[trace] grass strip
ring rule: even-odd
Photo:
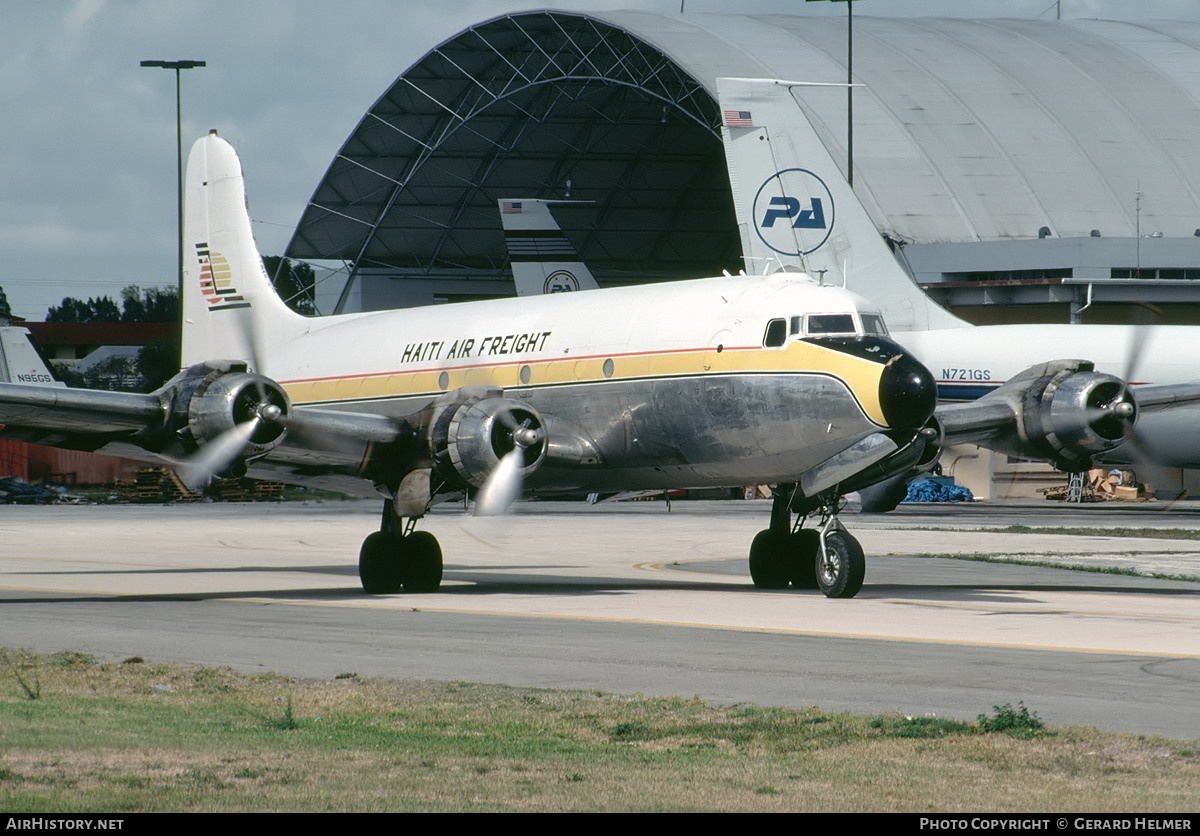
[[[0,804],[8,812],[257,811],[991,811],[1185,812],[1200,809],[1200,744],[1108,733],[1080,727],[1050,729],[1026,706],[996,706],[973,722],[887,714],[870,717],[806,709],[711,705],[699,699],[623,696],[584,691],[554,691],[469,683],[364,679],[349,672],[332,681],[300,681],[268,674],[248,676],[220,668],[148,664],[139,659],[104,664],[81,654],[40,655],[9,649],[0,677]],[[36,700],[16,677],[40,684]]]
[[[1039,551],[1028,555],[1018,554],[965,553],[961,552],[939,553],[918,553],[912,556],[923,558],[936,558],[989,563],[1019,565],[1103,574],[1186,582],[1200,582],[1200,577],[1191,575],[1140,571],[1132,568],[1107,565],[1068,563],[1042,559],[1053,555],[1066,559],[1080,556],[1080,553]],[[1127,553],[1131,556],[1137,553]]]
[[[1016,524],[1002,527],[980,527],[962,528],[937,526],[927,527],[905,527],[906,530],[1031,534],[1159,539],[1188,540],[1200,540],[1200,529],[1144,528],[1107,528],[1069,527],[1037,527]]]

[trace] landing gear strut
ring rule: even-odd
[[[756,534],[750,548],[749,564],[752,580],[757,588],[782,589],[790,585],[799,589],[819,588],[829,598],[850,598],[857,594],[865,577],[865,557],[859,542],[843,528],[837,516],[838,497],[831,492],[819,498],[820,522],[816,528],[801,528],[808,514],[818,507],[810,504],[807,511],[799,515],[793,528],[792,507],[796,494],[796,485],[779,485],[774,493],[770,527]]]
[[[411,593],[434,592],[439,588],[443,572],[442,552],[436,538],[428,532],[414,530],[418,518],[403,519],[397,515],[390,501],[385,501],[380,530],[369,535],[362,544],[359,561],[359,574],[364,591],[370,594],[388,594],[403,591]]]

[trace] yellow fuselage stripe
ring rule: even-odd
[[[829,375],[845,382],[870,420],[886,427],[879,399],[879,380],[883,367],[880,363],[803,341],[794,341],[785,348],[771,349],[759,347],[682,349],[519,360],[491,364],[445,365],[369,374],[289,380],[281,382],[294,404],[305,404],[398,398],[437,394],[467,386],[486,385],[507,388],[619,381],[624,379],[758,373],[805,373]],[[612,375],[604,375],[606,362],[612,361]],[[521,378],[526,367],[526,380]]]

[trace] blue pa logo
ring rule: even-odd
[[[834,225],[834,203],[831,193],[820,177],[808,170],[795,168],[778,172],[764,182],[756,194],[753,207],[756,234],[771,250],[789,256],[801,256],[814,252],[827,241]]]

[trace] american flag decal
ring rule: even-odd
[[[502,201],[502,214],[522,214],[522,202],[518,201]]]
[[[753,127],[753,123],[750,110],[725,110],[723,113],[724,125],[727,127]]]
[[[238,293],[232,282],[232,271],[227,259],[219,253],[211,251],[207,243],[200,243],[195,245],[198,261],[200,265],[200,288],[209,306],[210,311],[250,307],[250,303]]]

